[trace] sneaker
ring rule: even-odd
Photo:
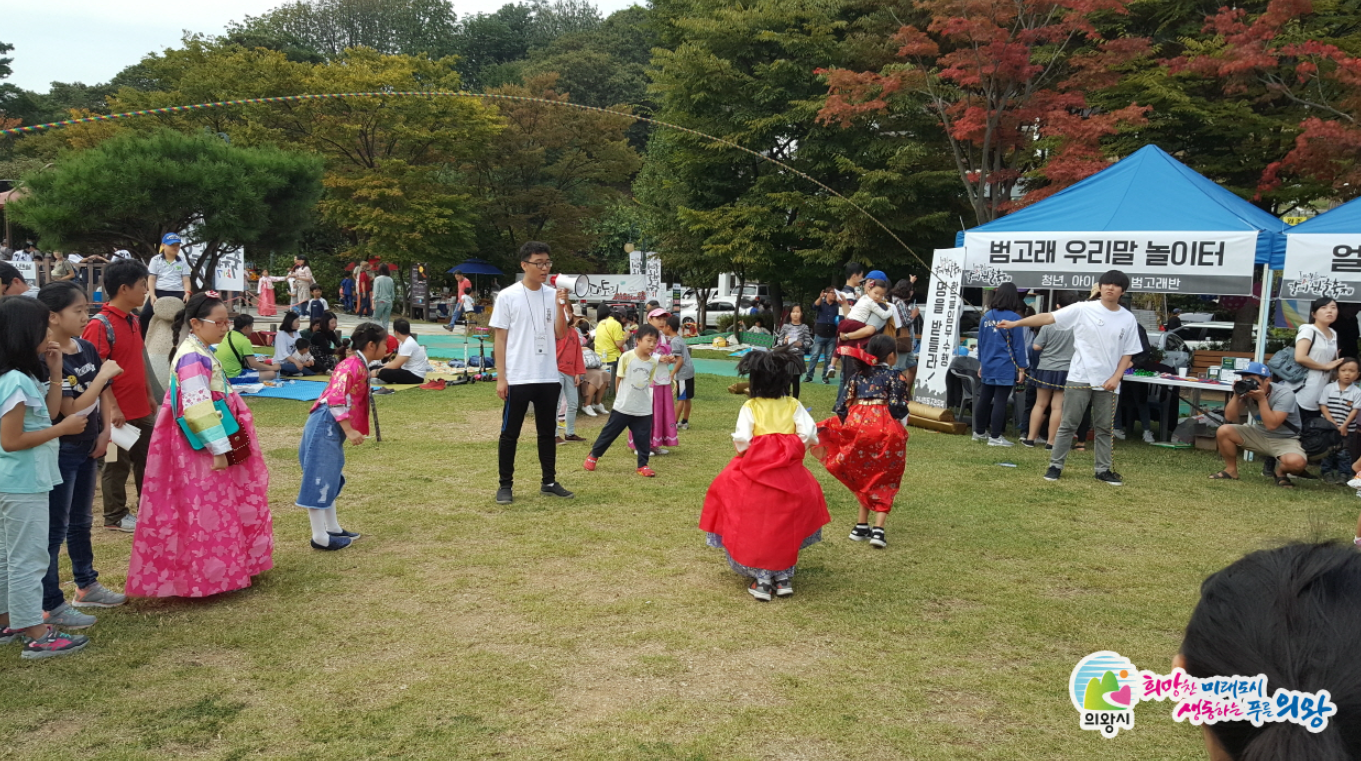
[[[592,405],[586,405],[581,408],[581,412],[586,415],[592,417],[596,417],[597,415]]]
[[[644,467],[638,468],[637,473],[642,476],[651,478],[652,477],[657,477],[655,471],[648,466],[642,466]]]
[[[496,494],[496,503],[505,505],[513,503],[513,493],[511,487],[500,487]]]
[[[1123,485],[1123,481],[1120,475],[1112,471],[1104,471],[1095,475],[1095,479],[1114,486],[1119,486]]]
[[[803,379],[803,383],[807,384],[813,382],[813,377],[810,375]]]
[[[1155,444],[1156,440],[1154,436],[1151,431],[1145,430],[1143,433],[1143,439],[1145,443],[1150,444]]]
[[[1348,481],[1346,485],[1354,489],[1361,490],[1361,475]]]
[[[328,536],[333,537],[347,538],[352,542],[362,536],[360,533],[350,531],[342,529],[341,531],[337,532],[327,531]]]
[[[1113,430],[1113,436],[1117,439],[1122,440],[1126,440],[1126,432],[1122,429],[1117,428]]]
[[[988,446],[1005,447],[1013,447],[1014,443],[1000,436],[998,437],[992,437],[988,438]]]
[[[1061,477],[1062,472],[1060,468],[1054,466],[1050,466],[1044,475],[1044,479],[1047,481],[1058,481]]]
[[[313,549],[325,551],[337,551],[345,548],[351,545],[352,539],[347,537],[332,535],[328,533],[329,537],[328,544],[324,545],[318,544],[315,540],[311,540],[310,544]]]
[[[671,451],[663,448],[659,448],[651,451],[651,454],[660,455],[670,455]]]
[[[21,659],[42,659],[72,654],[84,649],[88,645],[89,639],[82,635],[74,635],[61,632],[50,626],[46,635],[37,639],[33,639],[23,636],[24,644]]]
[[[1021,438],[1020,443],[1024,446],[1028,448],[1035,448],[1036,444],[1035,440],[1031,439]]]
[[[870,529],[868,524],[856,524],[849,536],[850,539],[854,541],[862,541],[868,539],[870,536]]]
[[[112,592],[97,582],[95,582],[84,588],[78,589],[70,604],[75,607],[90,607],[109,608],[123,605],[126,601],[125,595]]]
[[[985,434],[974,432],[972,435],[972,441],[983,441],[988,439],[989,437]]]
[[[429,380],[418,387],[423,390],[442,390],[446,389],[447,385],[446,381],[442,379],[435,380]]]
[[[548,484],[541,485],[541,494],[546,494],[567,499],[574,499],[574,493],[562,487],[560,483],[555,482]]]
[[[683,421],[677,425],[678,430],[688,430],[690,426],[689,427],[688,421]]]
[[[455,329],[451,326],[447,324],[440,326],[447,331],[451,332]]]
[[[823,376],[821,381],[825,384],[829,384],[830,382],[829,377],[827,376]]]
[[[586,471],[595,471],[598,460],[599,459],[593,456],[588,456],[585,460],[583,466]]]
[[[602,415],[608,415],[609,411],[603,403],[597,403],[594,407],[597,412]]]
[[[755,598],[760,601],[771,601],[773,589],[770,583],[758,580],[754,580],[748,587],[748,592]]]
[[[561,436],[556,436],[554,444],[560,446],[566,443],[565,438]]]
[[[886,548],[886,538],[885,529],[878,527],[874,527],[870,533],[870,546],[877,548]]]
[[[393,389],[385,387],[381,387],[372,389],[372,394],[377,395],[386,395],[396,393]]]
[[[1053,447],[1053,445],[1049,443],[1045,443],[1044,448],[1048,451],[1052,451]]]
[[[9,627],[0,627],[0,645],[6,645],[19,640],[23,637],[22,631],[8,628]]]
[[[1262,476],[1275,479],[1276,459],[1272,457],[1265,457],[1263,459]]]
[[[565,441],[570,442],[585,442],[586,439],[577,435],[573,433],[565,436]]]
[[[788,579],[775,579],[773,585],[776,596],[783,597],[793,595],[792,582]]]
[[[113,524],[106,524],[105,528],[109,530],[119,531],[126,533],[131,533],[135,532],[137,521],[136,516],[132,514],[127,514],[120,522]]]
[[[52,627],[61,627],[74,630],[84,629],[94,625],[98,621],[95,616],[79,612],[65,602],[53,610],[44,612],[43,617],[44,622]]]

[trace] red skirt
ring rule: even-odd
[[[801,544],[831,520],[820,484],[803,464],[805,446],[795,434],[766,434],[754,438],[746,452],[733,458],[708,489],[699,525],[702,530],[719,536],[731,558],[742,565],[757,569],[782,570],[795,566]]]
[[[889,512],[899,488],[905,465],[905,446],[909,436],[903,425],[892,418],[886,405],[852,404],[844,423],[836,415],[818,424],[819,445],[814,451],[828,471],[852,491],[862,506],[876,512]]]

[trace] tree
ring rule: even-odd
[[[321,192],[322,162],[317,158],[270,148],[239,148],[209,135],[186,135],[167,129],[148,134],[125,132],[90,150],[69,157],[50,170],[29,175],[23,180],[31,192],[10,205],[16,220],[39,233],[50,245],[100,251],[125,248],[147,261],[155,254],[161,235],[168,231],[182,231],[198,254],[193,279],[204,283],[223,252],[245,246],[288,250],[305,229]]]
[[[1143,123],[1147,108],[1134,103],[1108,112],[1091,108],[1087,93],[1114,85],[1128,67],[1149,55],[1148,40],[1135,37],[1103,38],[1095,25],[1103,16],[1126,14],[1129,0],[922,0],[913,7],[922,20],[903,25],[893,37],[900,62],[867,72],[835,67],[826,71],[830,97],[819,117],[825,122],[847,125],[864,116],[881,122],[922,104],[932,111],[943,126],[958,175],[967,192],[979,225],[1004,213],[1021,190],[1028,191],[1026,202],[1037,200],[1102,169],[1107,163],[1100,141],[1127,127]]]
[[[388,54],[415,55],[425,53],[436,59],[453,53],[457,27],[455,10],[449,0],[292,0],[259,17],[247,16],[242,22],[228,25],[227,39],[248,44],[254,42],[288,53],[296,59],[312,52],[326,60],[338,58],[348,49],[364,47]]]

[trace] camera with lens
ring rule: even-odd
[[[1241,378],[1233,383],[1233,393],[1238,396],[1243,396],[1260,388],[1260,380],[1252,376],[1247,378]]]

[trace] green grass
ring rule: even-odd
[[[516,504],[495,505],[497,405],[491,384],[380,397],[384,442],[350,450],[340,520],[367,536],[344,553],[310,551],[306,516],[291,505],[299,477],[295,449],[308,405],[282,400],[252,401],[270,466],[277,543],[274,568],[248,590],[202,601],[140,601],[101,613],[87,652],[59,661],[22,662],[12,646],[0,658],[6,708],[0,712],[0,744],[12,758],[79,759],[245,758],[768,759],[1004,759],[1205,758],[1198,729],[1171,721],[1166,703],[1140,706],[1135,729],[1110,742],[1078,729],[1066,681],[1078,659],[1094,650],[1115,649],[1143,668],[1167,668],[1204,576],[1249,551],[1292,538],[1349,537],[1359,504],[1349,491],[1314,483],[1286,492],[1249,473],[1239,484],[1207,481],[1219,466],[1210,453],[1119,442],[1115,462],[1129,484],[1116,490],[1090,478],[1091,453],[1074,455],[1063,482],[1043,482],[1044,450],[986,448],[957,437],[913,430],[904,490],[888,523],[889,549],[879,552],[844,538],[856,515],[854,498],[812,461],[833,513],[826,540],[803,553],[792,599],[756,604],[695,527],[705,488],[731,455],[729,436],[741,399],[722,390],[732,380],[701,375],[693,426],[673,456],[654,458],[657,480],[636,477],[628,451],[618,444],[590,475],[579,469],[585,445],[559,448],[560,479],[579,496],[571,502],[538,497],[533,449],[522,443]],[[130,537],[100,531],[94,539],[103,582],[122,587]],[[834,386],[804,385],[817,417],[828,414]],[[601,420],[586,418],[581,433],[593,438]]]

